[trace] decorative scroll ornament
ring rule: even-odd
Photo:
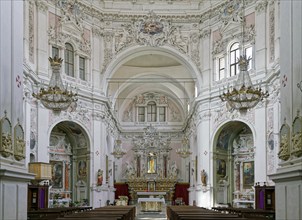
[[[227,101],[228,104],[234,109],[236,109],[240,111],[246,111],[246,110],[254,107],[261,101],[269,96],[268,92],[263,92],[261,88],[254,88],[247,70],[248,69],[249,59],[244,55],[238,59],[239,67],[240,71],[236,82],[234,88],[230,91],[228,87],[226,94],[224,91],[223,93],[220,97],[222,101]]]
[[[33,93],[33,96],[41,101],[44,106],[48,109],[55,111],[59,111],[66,110],[73,102],[77,102],[77,94],[71,91],[69,91],[67,87],[64,87],[60,73],[61,65],[63,60],[60,58],[55,57],[53,58],[50,57],[49,59],[52,69],[52,73],[48,88],[41,88],[39,92],[37,94]]]
[[[149,19],[145,21],[145,22],[141,24],[141,27],[140,32],[145,33],[143,34],[153,35],[162,33],[163,31],[164,26],[163,25],[160,21],[158,21],[154,12],[152,10],[149,15]]]

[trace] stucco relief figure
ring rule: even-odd
[[[302,154],[302,132],[297,132],[297,133],[293,135],[292,140],[293,146],[293,150],[292,152],[294,156],[300,157]]]
[[[289,135],[285,134],[281,136],[280,149],[280,150],[278,154],[278,155],[280,159],[285,160],[289,159],[290,156],[289,151],[289,141],[288,136]]]
[[[14,151],[15,157],[15,159],[19,161],[25,158],[25,144],[24,140],[18,137],[17,139],[16,137],[15,149],[15,153]]]
[[[99,169],[97,175],[97,185],[100,186],[102,185],[103,179],[103,170]]]
[[[1,152],[4,157],[7,157],[12,154],[12,144],[11,135],[7,133],[7,134],[2,133],[2,141]]]
[[[134,175],[135,173],[135,171],[132,165],[131,164],[131,163],[126,162],[126,176],[128,176],[129,177]]]
[[[170,171],[172,176],[177,176],[178,171],[177,166],[175,160],[171,166]]]
[[[203,186],[206,186],[207,184],[207,174],[204,169],[201,171],[201,181]]]

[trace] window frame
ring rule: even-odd
[[[85,57],[81,56],[79,56],[79,78],[84,81],[87,81],[86,70],[86,61]],[[81,67],[81,64],[83,64],[83,67]],[[81,59],[83,62],[84,63],[81,63]]]
[[[65,61],[64,59],[65,70],[65,74],[71,77],[75,77],[75,54],[74,47],[69,43],[65,43],[65,48],[64,55]],[[70,47],[70,48],[67,47],[71,46]]]

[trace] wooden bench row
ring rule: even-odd
[[[203,208],[194,206],[167,206],[167,219],[170,220],[219,220],[223,219],[230,220],[244,220],[242,219],[249,220],[257,220],[262,218],[246,218],[241,216],[237,213],[229,213],[229,214],[216,211]]]
[[[231,213],[240,214],[238,215],[244,217],[249,218],[258,217],[258,218],[262,217],[266,219],[274,220],[275,218],[275,211],[273,210],[252,209],[250,208],[242,208],[224,207],[214,207],[211,209],[224,213]]]
[[[92,207],[64,207],[60,208],[46,208],[27,212],[28,218],[30,220],[36,220],[40,219],[47,220],[54,219],[58,217],[62,217],[66,215],[69,215],[73,213],[78,213],[87,211],[92,209]]]
[[[76,213],[62,217],[57,218],[57,220],[78,220],[82,219],[93,220],[135,220],[136,213],[136,209],[135,206],[107,206],[105,207],[97,208],[86,212]]]

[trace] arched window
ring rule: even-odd
[[[156,118],[157,114],[156,103],[152,101],[148,103],[147,108],[147,121],[150,122],[156,122],[157,120],[157,116]]]
[[[238,59],[240,55],[239,50],[239,43],[237,42],[233,44],[232,45],[230,48],[230,70],[229,74],[231,74],[228,76],[234,76],[238,74],[239,70],[238,63]]]
[[[71,44],[67,43],[65,45],[66,50],[65,51],[65,73],[69,76],[75,77],[74,76],[74,50]]]

